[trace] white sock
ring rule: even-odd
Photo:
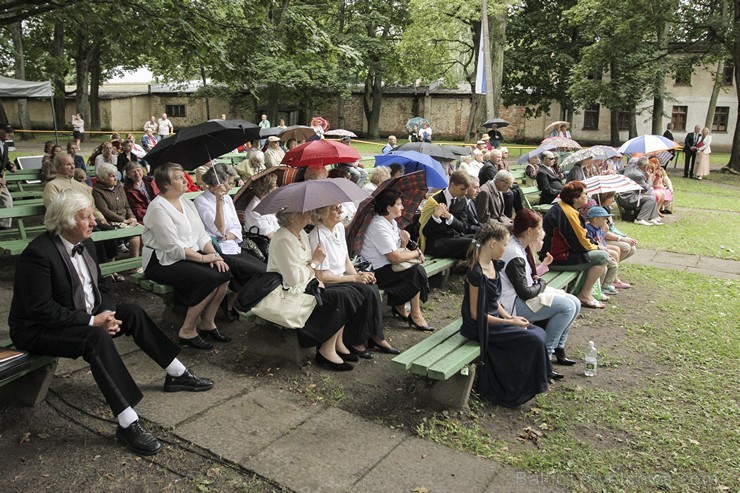
[[[186,367],[176,358],[165,368],[167,374],[174,377],[178,377],[182,375],[186,371]]]
[[[129,406],[117,416],[118,424],[123,428],[127,428],[134,422],[138,420],[138,416],[136,412]]]

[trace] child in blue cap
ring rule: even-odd
[[[597,245],[599,249],[607,251],[609,255],[606,272],[601,280],[601,288],[602,292],[608,295],[618,295],[617,289],[612,285],[618,274],[619,258],[619,251],[618,247],[612,247],[607,244],[605,236],[608,229],[607,218],[612,217],[602,206],[594,206],[587,210],[587,217],[589,222],[586,227],[587,235],[591,242]]]

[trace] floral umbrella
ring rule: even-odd
[[[410,132],[415,124],[420,130],[421,128],[422,123],[426,123],[426,124],[431,126],[430,121],[424,118],[420,117],[412,117],[407,121],[406,125],[406,129]]]
[[[540,145],[541,146],[548,144],[552,145],[559,149],[581,149],[581,145],[574,140],[563,137],[551,137],[543,140]]]
[[[325,136],[348,137],[352,138],[356,138],[357,136],[356,134],[350,131],[342,129],[334,129],[324,133]]]

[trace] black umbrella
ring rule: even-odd
[[[501,128],[505,127],[509,125],[509,122],[503,119],[499,118],[494,118],[492,119],[487,121],[481,125],[487,128],[491,128],[494,124],[495,125],[499,128]]]
[[[448,150],[457,156],[464,156],[472,154],[472,147],[464,146],[448,145],[444,145],[444,149]]]
[[[192,170],[211,160],[229,152],[248,141],[259,138],[259,126],[245,120],[219,120],[204,122],[181,130],[175,135],[167,138],[158,143],[144,158],[152,167],[168,162],[178,163],[188,170]]]
[[[438,160],[445,161],[451,161],[456,159],[456,155],[448,149],[436,144],[423,142],[411,142],[393,148],[393,151],[416,151],[430,156]]]
[[[281,127],[272,127],[268,128],[260,128],[259,132],[259,136],[262,138],[266,138],[270,136],[277,136],[285,129]]]

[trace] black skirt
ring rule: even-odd
[[[223,254],[222,257],[229,267],[232,278],[229,286],[230,290],[235,292],[240,290],[249,280],[254,274],[262,274],[266,272],[266,264],[250,254],[244,251],[238,254]]]
[[[314,309],[303,328],[298,330],[298,341],[301,347],[318,347],[328,340],[344,326],[345,330],[345,340],[354,345],[361,344],[361,335],[358,329],[347,326],[349,321],[353,319],[362,306],[364,299],[358,290],[344,284],[330,285],[322,292],[323,305],[317,305]]]
[[[221,272],[207,264],[201,264],[185,260],[182,260],[167,266],[162,266],[159,261],[154,251],[145,270],[146,277],[155,282],[172,286],[174,291],[176,305],[190,307],[197,305],[222,284],[231,280],[232,276],[229,271]]]
[[[371,336],[377,339],[381,340],[385,339],[383,328],[382,309],[382,298],[378,286],[373,284],[365,284],[353,282],[334,284],[333,286],[341,286],[355,290],[361,297],[363,301],[360,307],[348,321],[345,327],[343,338],[344,345],[365,345]]]
[[[422,302],[427,302],[429,287],[427,275],[423,267],[417,264],[403,271],[397,272],[393,271],[391,264],[387,265],[374,271],[376,278],[378,287],[386,292],[388,299],[388,304],[392,306],[400,305],[409,301],[419,293]]]

